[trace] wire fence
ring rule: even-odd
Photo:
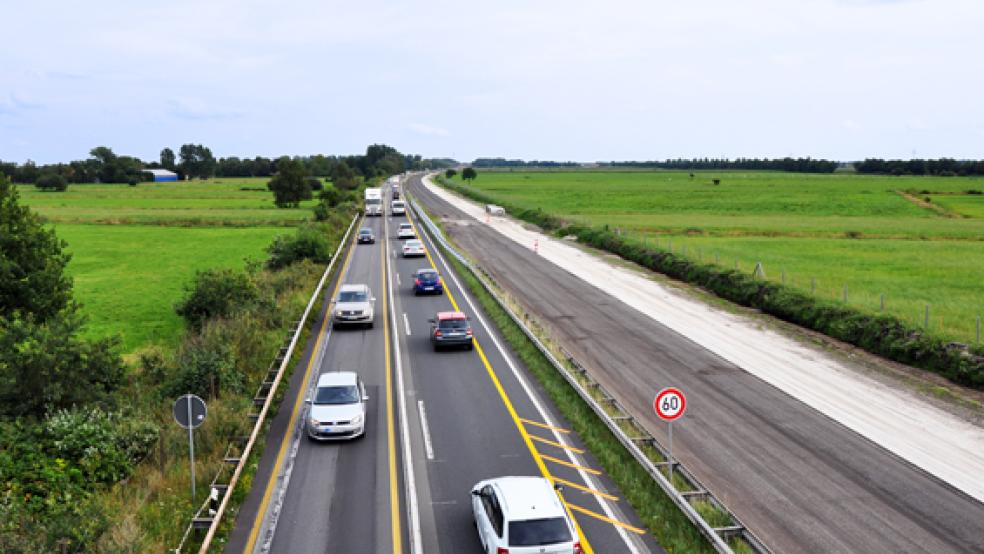
[[[840,302],[869,312],[889,314],[932,333],[977,344],[982,344],[982,315],[970,316],[970,321],[940,306],[929,302],[918,303],[910,299],[895,304],[886,293],[873,293],[870,286],[854,289],[849,282],[832,282],[819,280],[815,275],[806,278],[787,272],[785,268],[767,268],[762,261],[751,261],[734,256],[722,256],[719,250],[692,245],[677,237],[655,237],[641,233],[634,234],[620,228],[615,228],[614,232],[626,240],[640,244],[647,248],[665,251],[699,263],[711,264],[739,271],[749,271],[756,278],[803,290],[820,299]]]

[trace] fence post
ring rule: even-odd
[[[926,304],[925,308],[924,323],[924,328],[929,329],[930,305]]]
[[[765,275],[764,269],[761,262],[757,262],[757,263],[753,271],[753,278],[758,278],[760,277],[764,279]]]

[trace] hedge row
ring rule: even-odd
[[[937,373],[958,384],[984,391],[984,349],[947,342],[893,316],[868,314],[851,307],[819,299],[790,287],[757,279],[753,275],[709,264],[700,263],[660,250],[629,242],[607,229],[566,224],[558,218],[540,211],[504,204],[483,193],[441,178],[441,182],[448,188],[479,202],[500,204],[512,216],[536,224],[558,236],[574,235],[581,242],[606,251],[673,278],[696,285],[732,302],[757,309],[786,321],[817,331],[886,358]]]

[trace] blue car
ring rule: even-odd
[[[443,283],[437,271],[429,268],[417,270],[413,276],[414,278],[413,287],[415,295],[424,294],[443,294]]]

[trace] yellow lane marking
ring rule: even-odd
[[[585,450],[570,446],[569,446],[534,435],[530,435],[531,439],[538,442],[566,450],[574,452],[578,454],[583,454]]]
[[[399,505],[399,498],[395,438],[395,427],[393,409],[393,392],[389,328],[389,319],[385,316],[388,312],[388,301],[385,269],[387,258],[384,254],[381,258],[381,278],[384,285],[382,289],[384,330],[385,378],[387,421],[387,437],[388,465],[390,484],[390,511],[393,552],[399,554],[403,553]]]
[[[540,422],[535,421],[522,418],[519,420],[526,424],[527,424],[542,428],[556,431],[564,434],[570,433],[570,430],[545,424]]]
[[[477,339],[473,339],[474,347],[503,402],[507,411],[517,428],[535,463],[543,476],[549,480],[552,476],[541,458],[506,392]],[[568,510],[569,515],[574,524],[585,554],[594,554],[594,551],[573,514]],[[449,287],[445,286],[445,292],[455,311],[461,311]],[[437,270],[437,266],[430,254],[429,249],[425,247],[425,254],[433,269]],[[416,236],[421,237],[412,218],[408,214],[408,219],[413,227]],[[567,505],[562,493],[558,490],[558,497]]]
[[[552,479],[553,481],[588,493],[614,501],[618,501],[618,497],[604,492],[600,491],[563,479],[554,476]]]
[[[345,260],[342,264],[334,290],[331,296],[328,300],[329,304],[325,317],[319,330],[315,345],[305,371],[301,384],[302,389],[298,393],[288,424],[262,498],[261,503],[247,541],[245,551],[252,552],[254,548],[272,493],[276,479],[283,461],[292,432],[295,426],[300,407],[307,391],[306,390],[312,368],[324,337],[327,324],[331,319],[331,306],[330,301],[335,298],[346,274],[354,249],[350,244]]]
[[[567,508],[600,520],[619,527],[629,530],[638,534],[643,535],[647,533],[645,530],[626,524],[603,515],[570,503],[566,503]]]
[[[540,454],[541,458],[547,461],[579,470],[581,470],[594,475],[602,475],[601,471],[591,468],[572,463],[568,461],[542,454]]]

